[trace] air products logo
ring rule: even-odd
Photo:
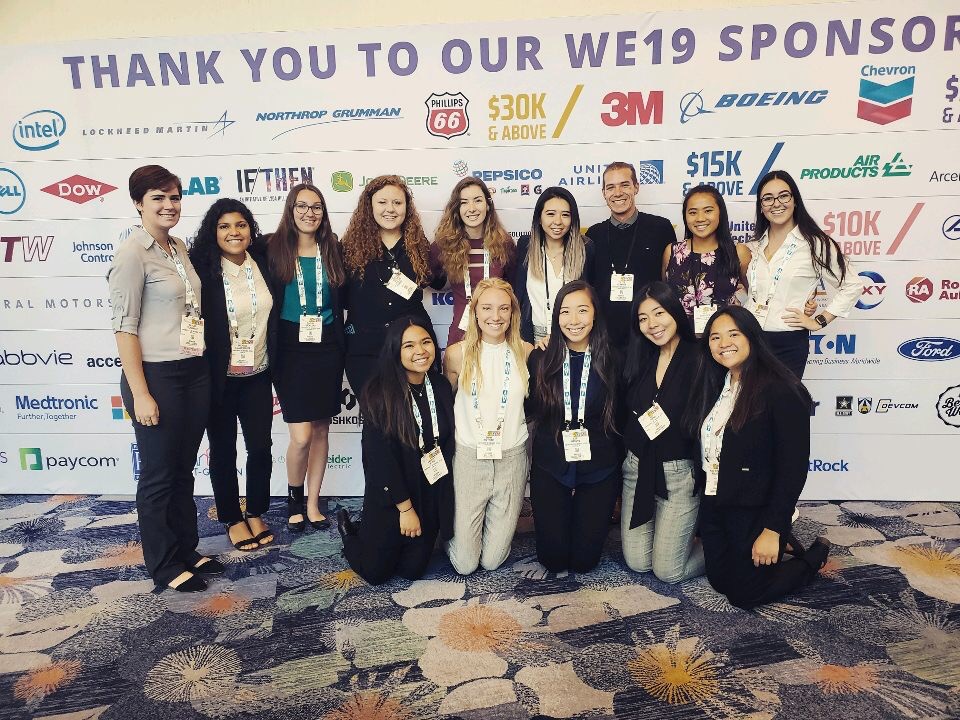
[[[866,64],[860,69],[859,94],[857,117],[876,124],[885,125],[909,116],[912,110],[912,97],[914,90],[916,66],[898,66],[882,67]],[[881,83],[868,78],[881,77],[891,76],[904,78],[887,83]]]

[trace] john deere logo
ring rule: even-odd
[[[337,192],[348,192],[352,190],[354,186],[354,181],[352,173],[345,171],[336,171],[331,176],[331,185],[333,190]]]

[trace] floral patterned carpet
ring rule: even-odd
[[[960,505],[927,503],[804,503],[795,530],[803,542],[825,533],[835,549],[818,582],[801,593],[751,613],[734,609],[701,578],[674,587],[625,569],[613,527],[605,556],[596,571],[577,576],[547,574],[536,562],[527,507],[510,558],[501,570],[460,578],[438,552],[425,580],[368,587],[347,567],[335,529],[292,537],[282,530],[271,548],[244,554],[229,547],[208,498],[200,498],[202,552],[221,555],[228,573],[199,595],[155,591],[141,564],[133,504],[126,498],[87,496],[0,496],[0,719],[284,718],[314,720],[601,718],[695,719],[700,718],[960,718]],[[276,505],[268,518],[279,532],[283,519]],[[359,499],[345,499],[341,504],[356,512]]]

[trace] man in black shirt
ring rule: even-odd
[[[603,195],[612,217],[590,227],[587,234],[595,246],[593,275],[595,285],[607,323],[611,342],[622,350],[627,344],[631,319],[629,313],[634,291],[648,282],[661,279],[661,268],[664,249],[676,239],[673,227],[667,219],[637,211],[635,197],[639,189],[639,184],[633,164],[618,161],[608,165],[603,174]]]

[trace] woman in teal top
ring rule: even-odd
[[[345,276],[339,243],[331,228],[324,199],[319,189],[310,184],[299,184],[290,189],[278,229],[268,240],[268,254],[271,272],[277,283],[277,294],[283,298],[280,316],[278,357],[274,367],[274,384],[289,431],[290,440],[286,456],[288,483],[288,529],[300,533],[307,522],[319,529],[327,526],[328,520],[319,512],[319,495],[327,463],[330,419],[340,413],[344,364],[344,336],[340,292]],[[308,491],[306,506],[304,490],[305,481]]]

